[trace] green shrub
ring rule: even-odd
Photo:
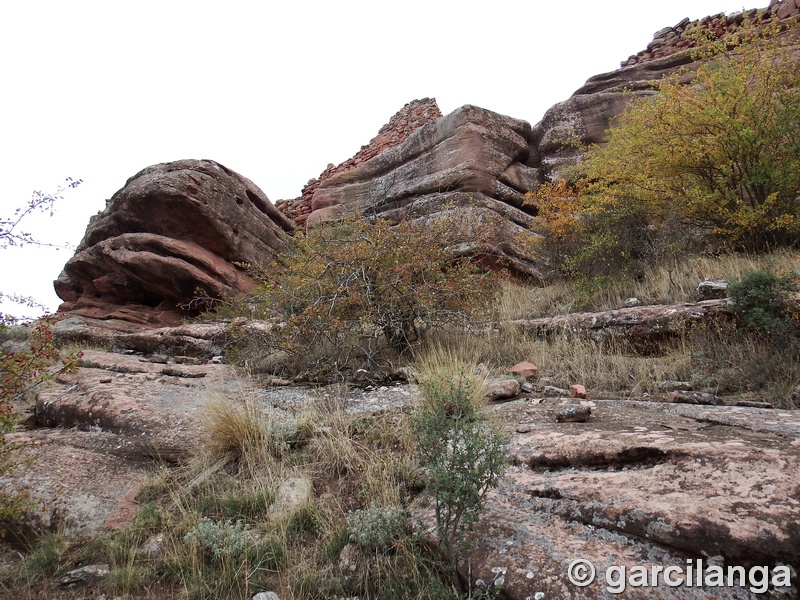
[[[629,205],[632,200],[649,215],[649,225],[658,227],[665,219],[677,214],[681,221],[730,248],[756,250],[797,245],[800,231],[800,146],[796,141],[800,132],[800,72],[789,56],[792,51],[786,38],[779,35],[779,22],[743,24],[735,35],[701,41],[695,52],[699,60],[693,74],[686,70],[658,84],[659,93],[632,100],[610,132],[608,143],[591,148],[581,168],[589,183],[589,193],[599,205]],[[687,75],[693,77],[691,86],[684,83]]]
[[[657,83],[658,94],[631,95],[629,103],[609,129],[607,142],[586,148],[583,160],[569,175],[572,180],[547,183],[527,197],[537,210],[537,226],[542,238],[529,237],[547,266],[580,282],[578,305],[623,277],[640,278],[650,265],[674,266],[680,258],[695,249],[764,251],[782,247],[797,247],[800,240],[800,132],[800,71],[789,57],[792,49],[778,22],[743,23],[736,32],[721,39],[698,40],[694,66]]]
[[[797,288],[796,280],[797,276],[778,276],[770,271],[761,270],[748,272],[741,277],[730,282],[728,290],[732,307],[746,329],[758,332],[765,332],[772,335],[796,333],[798,328],[797,312],[793,310],[788,294]]]
[[[440,544],[449,559],[453,582],[460,592],[464,591],[457,572],[460,536],[466,530],[470,530],[478,519],[485,493],[497,484],[504,469],[507,436],[483,419],[478,408],[480,399],[473,395],[474,368],[458,363],[450,378],[443,377],[443,373],[438,371],[428,379],[422,372],[419,379],[424,400],[415,410],[412,419],[416,440],[416,455],[426,474],[426,489],[433,496],[436,525]]]

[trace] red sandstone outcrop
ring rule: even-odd
[[[530,209],[524,206],[526,192],[537,187],[541,181],[539,171],[527,165],[530,155],[530,124],[467,104],[446,116],[422,125],[402,141],[349,168],[339,170],[317,183],[311,197],[309,223],[339,218],[353,211],[398,221],[406,217],[446,217],[467,222],[482,231],[480,237],[493,239],[491,243],[478,242],[460,247],[458,253],[486,256],[488,260],[501,259],[514,271],[531,275],[537,273],[535,262],[516,242],[518,235],[526,233],[533,220]]]
[[[673,27],[668,27],[656,32],[654,39],[645,50],[624,61],[620,69],[592,77],[568,99],[551,107],[532,131],[531,140],[532,145],[530,165],[539,168],[546,179],[555,180],[565,178],[565,170],[581,161],[580,146],[605,142],[607,131],[614,118],[621,114],[631,97],[641,97],[657,93],[655,88],[658,81],[685,71],[681,78],[687,82],[691,81],[691,73],[697,65],[689,49],[694,46],[692,30],[707,29],[720,38],[745,20],[766,20],[775,15],[787,29],[781,35],[794,40],[794,60],[800,61],[800,15],[799,0],[784,0],[780,2],[773,1],[769,8],[748,11],[727,16],[719,15],[692,22],[686,18]]]
[[[442,116],[435,98],[424,98],[408,103],[385,124],[374,138],[350,159],[336,166],[330,165],[315,179],[311,179],[302,190],[300,197],[293,200],[280,200],[275,203],[277,207],[300,226],[304,226],[307,218],[312,211],[312,200],[314,193],[321,184],[335,175],[346,172],[386,150],[400,144],[423,125],[436,120]]]
[[[105,210],[91,219],[83,240],[55,283],[56,292],[65,301],[59,311],[95,318],[115,318],[137,322],[172,324],[180,323],[180,304],[191,301],[198,287],[214,298],[235,290],[248,290],[253,283],[234,263],[244,262],[266,266],[285,246],[287,235],[295,225],[275,208],[263,192],[249,180],[211,160],[185,160],[150,166],[134,176],[108,201]]]
[[[513,272],[531,275],[538,274],[537,259],[516,239],[534,222],[531,209],[523,206],[525,192],[536,188],[542,181],[563,178],[566,169],[581,160],[580,145],[603,143],[612,120],[622,113],[631,96],[654,95],[657,82],[684,69],[687,83],[696,64],[689,50],[694,44],[693,31],[708,30],[721,38],[745,20],[767,20],[776,15],[788,28],[782,35],[796,35],[800,0],[781,0],[764,9],[710,17],[694,22],[685,19],[656,33],[647,49],[628,59],[619,70],[590,78],[571,98],[552,107],[536,126],[472,106],[465,106],[442,118],[433,99],[410,102],[357,155],[338,166],[329,166],[318,179],[311,180],[297,200],[278,202],[279,209],[300,224],[337,218],[350,211],[397,220],[409,216],[441,215],[478,222],[481,229],[489,229],[496,243],[487,246],[477,243],[460,249],[463,254],[487,255],[503,259]]]
[[[511,465],[496,490],[491,491],[462,566],[463,578],[491,583],[500,571],[504,576],[503,598],[518,600],[529,598],[607,598],[605,572],[611,565],[654,567],[687,567],[687,557],[702,559],[706,567],[797,565],[800,560],[800,504],[796,492],[800,460],[800,417],[797,411],[779,411],[738,407],[680,405],[620,400],[582,401],[593,409],[586,423],[554,422],[563,404],[550,400],[537,404],[521,398],[494,408],[495,419],[519,425],[509,447]],[[656,587],[627,586],[624,598],[738,599],[764,597],[744,587],[684,586],[677,588],[663,585]],[[590,560],[598,570],[595,582],[580,588],[567,579],[568,565],[576,559]],[[791,598],[798,588],[771,591],[767,598]]]

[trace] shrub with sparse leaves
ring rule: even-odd
[[[433,497],[436,526],[441,546],[449,560],[454,584],[460,592],[464,592],[457,570],[462,533],[472,529],[479,516],[486,492],[497,485],[505,467],[505,447],[509,438],[483,417],[479,408],[481,398],[475,394],[482,387],[475,383],[474,367],[456,361],[451,372],[421,373],[419,379],[423,400],[414,412],[412,425],[416,438],[416,455],[426,475],[426,489]]]
[[[296,237],[291,251],[276,268],[275,275],[265,274],[258,293],[267,305],[278,310],[285,319],[283,326],[274,329],[269,341],[272,349],[283,350],[297,361],[310,365],[317,361],[335,369],[355,363],[359,366],[376,367],[382,352],[401,353],[407,351],[430,329],[453,325],[465,327],[485,317],[494,294],[498,275],[480,268],[469,258],[456,256],[454,249],[466,239],[474,240],[481,235],[475,225],[443,217],[418,218],[394,224],[386,220],[357,217],[335,224],[319,225]]]

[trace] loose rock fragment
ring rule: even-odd
[[[527,361],[523,361],[511,367],[510,372],[512,375],[522,377],[528,381],[532,381],[537,379],[539,370],[537,366]]]
[[[500,380],[492,381],[487,384],[487,391],[486,396],[488,400],[493,401],[511,399],[517,397],[521,392],[521,384],[515,379],[508,379],[506,380]]]
[[[685,391],[693,391],[693,386],[691,382],[679,381],[663,381],[659,383],[659,389],[666,392]]]
[[[542,392],[545,397],[570,397],[570,392],[562,388],[551,386],[544,386]]]
[[[587,406],[577,405],[567,405],[558,412],[556,419],[558,423],[567,422],[584,422],[588,420],[591,415],[591,408]]]
[[[101,579],[107,577],[110,571],[110,566],[107,564],[97,564],[95,565],[89,565],[67,572],[59,581],[60,585],[65,586],[71,586],[94,579]]]
[[[575,384],[570,386],[570,394],[572,398],[587,399],[587,394],[586,390],[584,386],[579,384]]]

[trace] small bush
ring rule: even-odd
[[[367,508],[354,511],[347,517],[347,522],[350,533],[349,540],[364,549],[370,551],[380,551],[385,552],[401,542],[407,534],[407,528],[409,517],[408,511],[396,506],[380,507],[371,503]]]
[[[280,460],[290,451],[289,442],[296,434],[296,428],[290,423],[278,422],[270,418],[261,407],[255,390],[244,390],[238,402],[225,398],[217,398],[209,404],[206,421],[206,429],[208,433],[206,447],[212,456],[244,465],[268,459]]]
[[[250,535],[249,526],[240,521],[231,521],[217,522],[205,517],[182,538],[186,546],[196,545],[206,553],[207,557],[219,560],[225,558],[238,559],[245,550]]]
[[[280,310],[286,317],[285,325],[273,329],[273,350],[285,352],[291,359],[289,367],[295,371],[310,367],[340,369],[349,366],[379,367],[385,355],[405,352],[429,330],[453,324],[467,326],[483,316],[494,293],[497,276],[480,270],[469,258],[457,258],[452,250],[465,240],[479,237],[480,227],[442,217],[403,221],[397,224],[381,219],[354,218],[337,224],[317,227],[296,238],[292,252],[286,256],[274,275],[262,273],[263,281],[258,293],[265,303]]]
[[[22,580],[30,584],[49,576],[56,575],[66,570],[65,557],[68,544],[62,532],[52,532],[39,537],[35,546],[24,558],[18,576]]]
[[[797,310],[793,311],[787,294],[797,288],[796,276],[778,276],[770,271],[761,270],[748,272],[738,279],[731,281],[728,290],[732,307],[741,320],[745,328],[759,332],[764,332],[774,335],[795,333],[800,323],[797,319]]]
[[[412,418],[413,428],[416,435],[416,455],[426,474],[426,488],[434,498],[434,510],[440,545],[449,558],[453,583],[460,592],[464,592],[457,570],[460,536],[466,530],[470,530],[479,517],[485,493],[497,484],[504,469],[506,436],[493,426],[483,420],[477,407],[482,397],[473,396],[474,367],[456,361],[456,367],[448,379],[440,369],[430,379],[421,373],[419,380],[424,401],[418,406]]]

